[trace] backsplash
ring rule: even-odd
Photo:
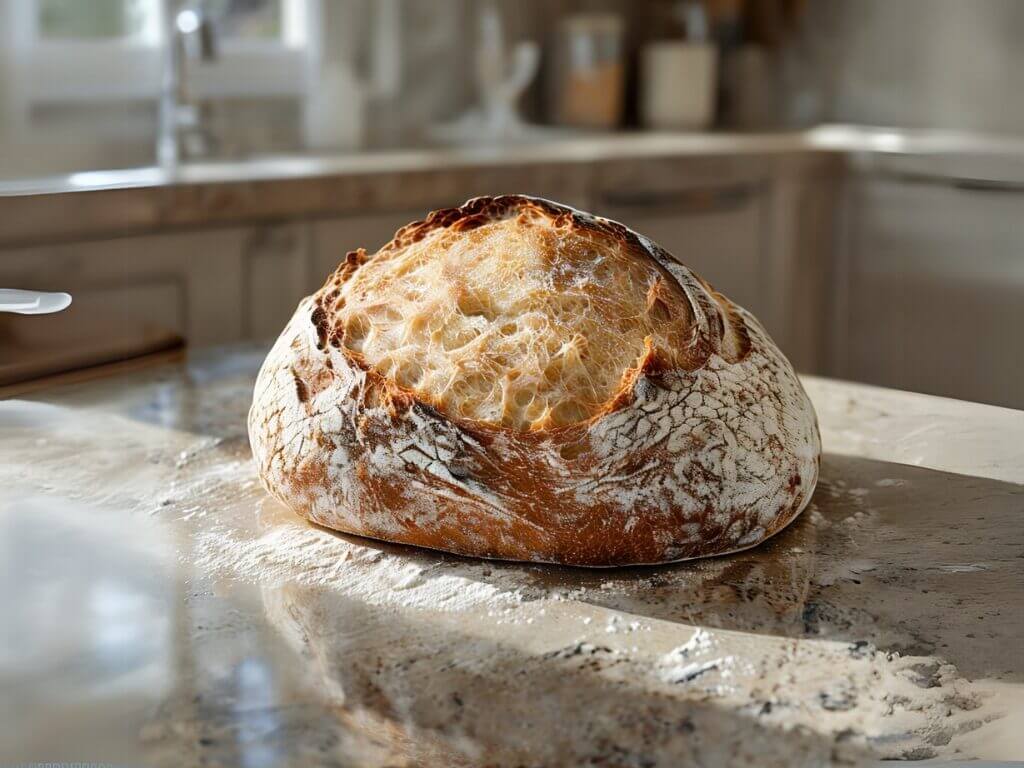
[[[789,123],[808,124],[825,121],[894,126],[1019,133],[1024,130],[1024,100],[1019,98],[1018,74],[1024,66],[1024,4],[1015,0],[817,0],[807,4],[798,39],[785,50],[787,86],[784,91]]]

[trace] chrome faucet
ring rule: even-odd
[[[202,1],[182,4],[169,0],[165,4],[165,38],[161,95],[157,143],[157,161],[164,170],[173,170],[183,158],[210,155],[216,146],[216,139],[208,125],[208,106],[200,104],[189,89],[188,61],[214,61],[217,57],[217,43],[215,27]]]

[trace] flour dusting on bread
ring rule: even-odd
[[[678,286],[654,260],[640,261],[623,252],[615,238],[575,227],[570,217],[538,207],[520,207],[484,223],[430,229],[422,237],[389,245],[340,283],[331,307],[342,330],[342,344],[376,370],[450,414],[501,426],[536,430],[579,422],[600,412],[619,387],[627,370],[641,365],[649,345],[668,354],[682,344],[690,329],[688,302]]]
[[[652,243],[616,223],[532,197],[479,198],[403,228],[378,254],[352,251],[319,292],[303,301],[261,370],[250,418],[250,436],[264,485],[287,505],[316,522],[348,532],[479,556],[596,565],[659,562],[733,551],[757,544],[783,527],[804,508],[816,483],[820,446],[814,412],[791,367],[755,319]]]

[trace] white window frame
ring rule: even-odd
[[[0,23],[7,31],[7,40],[0,40],[6,50],[3,129],[17,136],[31,136],[31,113],[36,104],[65,104],[129,101],[152,102],[159,98],[162,70],[162,47],[167,44],[163,21],[165,0],[146,0],[146,21],[139,35],[123,39],[49,40],[40,37],[37,26],[38,14],[37,0],[0,0]],[[301,96],[305,93],[310,19],[319,0],[282,0],[283,29],[280,41],[227,39],[219,41],[219,58],[212,62],[187,62],[193,69],[188,84],[198,98]]]

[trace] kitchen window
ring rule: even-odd
[[[0,29],[7,31],[0,60],[0,132],[7,142],[26,149],[38,174],[41,159],[60,169],[66,167],[111,167],[151,163],[162,71],[162,48],[168,43],[166,16],[179,5],[171,0],[0,0]],[[189,85],[197,98],[257,100],[266,99],[300,99],[304,93],[309,15],[316,0],[207,0],[203,7],[214,17],[218,33],[218,58],[210,62],[187,62],[195,73]],[[31,151],[32,147],[46,146],[45,158]],[[0,160],[0,166],[18,162],[17,156]],[[11,175],[11,168],[0,167],[0,173]],[[86,145],[81,136],[91,137]]]
[[[145,25],[154,15],[146,6],[154,5],[143,0],[92,0],[84,3],[79,0],[36,0],[34,9],[30,8],[30,12],[34,12],[37,38],[44,40],[88,40],[129,38],[139,36]]]

